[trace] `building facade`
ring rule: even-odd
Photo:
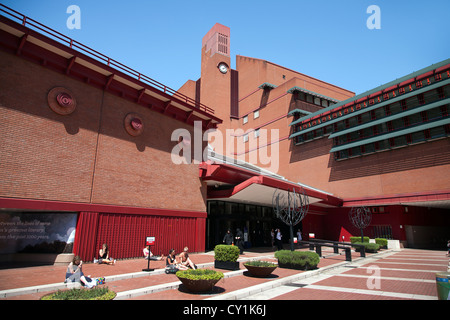
[[[93,260],[103,243],[108,243],[113,258],[141,257],[147,236],[155,236],[155,245],[150,249],[156,254],[166,254],[172,247],[179,251],[187,246],[193,251],[203,251],[205,239],[206,205],[206,186],[198,177],[198,164],[194,164],[176,165],[172,160],[172,149],[179,143],[172,133],[179,128],[194,134],[194,123],[200,124],[201,132],[215,127],[221,120],[215,116],[212,109],[193,100],[49,28],[2,5],[0,20],[0,220],[0,256],[3,261],[11,261],[24,254],[73,252],[80,255],[83,260]]]
[[[405,245],[416,247],[428,246],[445,248],[445,244],[450,235],[450,139],[449,97],[450,91],[450,59],[435,64],[358,95],[350,91],[261,59],[236,55],[236,70],[221,69],[221,65],[230,66],[230,48],[216,47],[207,44],[220,44],[215,39],[225,39],[224,44],[230,44],[230,30],[217,23],[203,39],[201,77],[196,82],[196,92],[183,85],[184,93],[204,102],[212,103],[224,122],[217,127],[228,140],[222,149],[216,149],[212,138],[213,149],[218,153],[250,163],[261,169],[266,169],[282,178],[339,198],[339,203],[314,202],[302,225],[304,237],[313,232],[318,237],[335,240],[349,240],[349,236],[360,234],[349,222],[348,213],[353,206],[368,206],[373,214],[373,220],[366,233],[372,237],[383,236],[398,239]],[[272,155],[272,161],[277,157],[278,165],[273,167],[262,155]],[[217,190],[210,190],[207,198],[215,202]],[[242,196],[242,203],[262,204]],[[237,188],[232,183],[220,188]],[[231,198],[221,197],[221,201],[232,202]],[[277,225],[276,218],[270,226]]]
[[[450,180],[450,120],[449,116],[450,60],[443,61],[357,96],[353,92],[261,59],[236,56],[236,69],[231,69],[230,28],[217,24],[203,37],[201,52],[201,78],[187,81],[179,90],[174,90],[1,4],[0,31],[0,261],[11,261],[21,255],[68,252],[78,254],[85,260],[92,260],[103,243],[110,245],[112,257],[119,258],[141,257],[146,237],[155,236],[154,254],[166,254],[171,247],[180,250],[185,246],[196,252],[208,250],[220,243],[227,228],[243,228],[248,246],[270,246],[270,230],[279,227],[288,239],[287,227],[273,214],[272,198],[275,191],[303,190],[309,201],[308,214],[299,226],[305,239],[312,233],[318,238],[349,241],[349,236],[360,234],[348,220],[348,211],[355,206],[368,206],[374,214],[366,235],[399,239],[406,247],[439,247],[449,238]],[[201,140],[202,160],[196,155],[198,127],[201,135],[209,135],[209,142]],[[176,146],[193,151],[181,154]],[[183,163],[174,162],[174,152]],[[173,134],[182,130],[184,136]]]

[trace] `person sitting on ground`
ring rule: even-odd
[[[177,263],[177,260],[175,255],[175,251],[174,249],[170,249],[169,254],[166,259],[166,265],[167,267],[174,266],[180,270],[186,270],[189,268],[185,266]]]
[[[155,256],[154,256],[152,252],[150,250],[150,246],[147,245],[143,250],[143,252],[145,259],[148,259],[150,254],[150,260],[161,261],[163,260],[163,255],[159,256],[161,257]]]
[[[115,264],[116,260],[111,257],[109,257],[109,249],[107,244],[105,243],[104,243],[99,251],[99,258],[97,261],[94,257],[94,263],[105,264],[110,264],[108,265]]]
[[[77,255],[76,257],[75,255],[72,261],[68,266],[66,273],[66,278],[64,282],[66,283],[73,282],[79,282],[86,287],[89,288],[96,286],[96,281],[94,281],[90,278],[89,277],[85,277],[82,270],[82,262],[81,258]]]
[[[193,269],[197,269],[197,266],[193,263],[189,257],[188,251],[188,247],[185,247],[183,251],[179,256],[180,262],[181,265],[192,268]]]

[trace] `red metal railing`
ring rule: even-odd
[[[22,24],[22,25],[31,29],[37,30],[57,41],[73,49],[75,49],[106,65],[119,70],[134,78],[168,94],[194,107],[209,113],[214,114],[214,110],[207,106],[147,76],[111,58],[75,40],[32,19],[0,3],[0,11],[8,16],[13,18]]]

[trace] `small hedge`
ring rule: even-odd
[[[360,243],[361,241],[361,236],[353,236],[355,237],[350,237],[350,242],[353,243],[358,243],[356,242]],[[369,243],[369,237],[365,236],[363,238],[363,242],[365,243]]]
[[[58,290],[57,292],[43,296],[40,300],[111,300],[115,298],[117,294],[113,291],[109,291],[108,287],[95,287],[91,289],[83,288],[79,289],[74,288],[69,290]]]
[[[236,262],[239,257],[240,250],[237,246],[227,245],[216,245],[214,249],[215,256],[215,260],[220,261],[227,261]]]
[[[192,280],[219,280],[223,278],[224,278],[224,276],[222,272],[214,271],[216,270],[204,269],[190,269],[186,270],[178,271],[176,274],[177,277]]]
[[[282,267],[297,269],[306,270],[316,269],[320,261],[320,257],[316,252],[303,251],[280,250],[275,252],[275,258],[278,258],[279,266]]]
[[[249,261],[244,264],[245,265],[259,267],[277,267],[277,264],[271,262],[256,260],[252,261]]]
[[[375,243],[379,245],[380,245],[381,248],[385,248],[387,249],[388,244],[388,240],[383,238],[375,238]]]
[[[356,242],[352,244],[362,245],[361,244],[365,246],[365,252],[371,253],[375,253],[379,250],[380,246],[380,245],[375,243],[371,243],[363,242],[365,243],[357,242]],[[359,246],[355,246],[355,251],[358,252],[360,251],[360,247]]]

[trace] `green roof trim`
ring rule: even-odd
[[[267,82],[265,82],[258,87],[258,88],[263,89],[267,89],[265,88],[272,89],[273,89],[277,87],[277,86]]]
[[[347,144],[334,147],[330,150],[330,154],[331,153],[363,145],[367,145],[367,144],[396,137],[416,132],[421,131],[432,128],[445,125],[450,124],[450,118],[440,120],[431,122],[405,129],[382,135],[367,139],[362,140]]]
[[[336,103],[340,101],[339,100],[317,93],[297,86],[295,86],[291,88],[287,90],[288,91],[286,92],[291,94],[295,92],[296,91],[307,93],[311,95],[331,101]]]
[[[289,139],[301,134],[318,129],[322,127],[327,126],[336,122],[341,121],[346,119],[384,106],[385,105],[394,103],[394,102],[402,100],[406,98],[414,96],[419,94],[445,85],[450,84],[450,79],[440,81],[413,91],[394,98],[353,112],[319,124],[306,129],[301,130],[292,134]],[[312,116],[309,115],[292,122],[290,126],[294,125],[300,122],[305,118]]]
[[[288,114],[288,115],[292,115],[296,113],[306,114],[305,115],[311,114],[311,112],[300,109],[293,109],[295,110],[291,110]]]
[[[330,139],[350,133],[356,131],[377,125],[383,123],[407,116],[429,110],[446,104],[450,103],[450,98],[440,100],[426,105],[402,112],[376,120],[367,122],[367,123],[340,131],[335,133],[332,133],[329,137]]]
[[[392,81],[368,91],[362,93],[348,99],[341,101],[336,104],[320,110],[298,120],[302,121],[308,119],[306,118],[314,117],[321,114],[342,106],[348,103],[370,95],[379,91],[381,91],[392,86],[405,81],[411,79],[428,72],[446,65],[450,63],[450,59],[447,59],[419,70]]]

